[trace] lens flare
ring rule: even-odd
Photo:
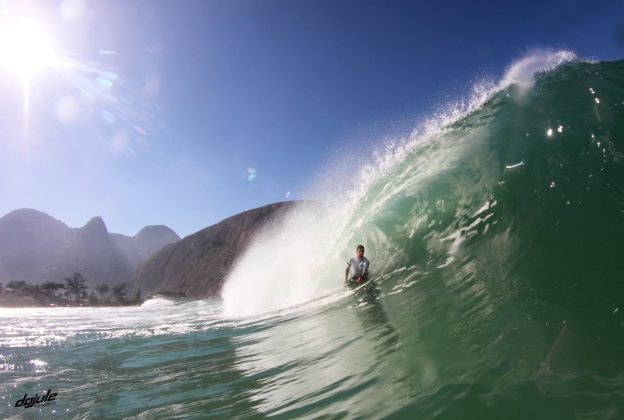
[[[66,0],[61,3],[59,12],[62,17],[67,20],[74,21],[78,20],[86,13],[87,7],[85,0]]]
[[[110,124],[115,124],[116,122],[116,117],[109,111],[106,110],[102,111],[101,115],[103,119],[104,120]]]
[[[246,179],[251,182],[252,181],[256,178],[257,174],[257,172],[255,168],[250,166],[243,172],[242,177],[244,179]]]
[[[79,100],[71,96],[67,96],[58,100],[55,106],[55,115],[59,122],[63,124],[69,124],[77,121],[81,114],[81,106]]]

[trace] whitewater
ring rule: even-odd
[[[325,418],[389,417],[398,418],[623,418],[624,412],[624,267],[621,256],[624,243],[624,62],[586,62],[565,51],[532,53],[512,64],[500,81],[478,81],[469,95],[441,108],[405,138],[383,141],[355,171],[337,160],[329,165],[309,187],[311,198],[261,232],[239,260],[225,283],[222,298],[200,301],[149,300],[141,307],[105,308],[0,308],[0,416],[10,418],[50,417],[91,418],[284,417]],[[344,268],[358,243],[364,243],[378,291],[355,295],[342,288]],[[53,404],[21,405],[28,397],[56,394]]]

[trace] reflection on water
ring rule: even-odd
[[[399,341],[398,333],[389,320],[384,310],[381,298],[381,292],[377,284],[373,284],[371,288],[366,288],[359,296],[359,311],[357,318],[363,331],[370,334],[379,356],[383,356],[391,352],[395,351]]]
[[[398,336],[384,312],[378,293],[374,292],[363,297],[361,302],[356,296],[350,295],[335,304],[287,317],[277,317],[264,323],[267,327],[238,339],[236,368],[242,371],[244,376],[256,379],[259,386],[252,397],[257,409],[265,414],[294,416],[303,415],[312,411],[318,416],[345,413],[352,415],[383,411],[384,405],[388,411],[394,398],[388,394],[382,402],[373,385],[387,378],[389,371],[385,368],[388,362],[385,356],[398,348]]]

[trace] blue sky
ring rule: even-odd
[[[310,198],[304,189],[346,145],[361,148],[364,154],[384,137],[405,135],[439,106],[467,95],[473,82],[484,77],[498,79],[512,62],[535,48],[569,49],[585,59],[620,59],[624,51],[624,1],[424,1],[204,0],[0,1],[0,28],[26,19],[43,28],[49,48],[60,61],[40,66],[27,77],[17,70],[7,52],[0,64],[0,216],[23,206],[41,210],[75,228],[84,225],[92,216],[101,215],[112,232],[134,235],[146,224],[166,224],[183,237],[239,212],[289,198]],[[11,32],[0,34],[23,51],[34,47]]]

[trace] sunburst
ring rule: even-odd
[[[41,24],[31,20],[23,20],[5,26],[0,29],[0,68],[26,80],[30,79],[34,76],[42,71],[58,65],[59,60],[54,51],[50,37]]]

